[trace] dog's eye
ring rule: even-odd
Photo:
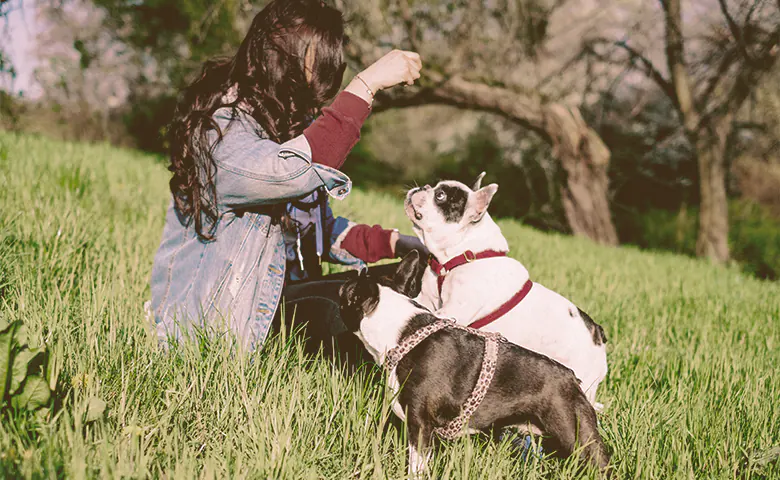
[[[446,199],[446,194],[442,191],[438,191],[435,195],[435,200],[439,202],[445,201]]]

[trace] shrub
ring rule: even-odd
[[[732,200],[729,206],[730,223],[729,242],[732,259],[740,264],[745,271],[760,278],[776,280],[780,277],[780,221],[773,217],[767,208],[748,200]],[[656,209],[619,217],[618,228],[622,242],[634,244],[649,249],[667,250],[694,256],[698,223],[698,209],[684,206],[677,212]]]
[[[780,222],[769,213],[768,209],[756,203],[744,200],[731,203],[730,209],[731,222],[730,243],[733,258],[742,264],[745,270],[761,278],[776,280],[780,277]]]

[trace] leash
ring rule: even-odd
[[[431,255],[428,262],[432,270],[437,276],[437,282],[439,294],[441,297],[442,288],[446,275],[453,269],[457,267],[474,261],[480,259],[506,256],[507,252],[502,252],[491,250],[486,250],[475,254],[472,250],[467,250],[462,255],[457,256],[442,265],[436,258]],[[529,293],[533,285],[532,281],[528,279],[517,293],[514,294],[509,300],[487,315],[472,322],[468,327],[475,329],[481,328],[489,324],[498,319],[510,311],[522,301]]]
[[[444,426],[435,428],[434,432],[443,438],[450,440],[457,438],[486,395],[495,373],[498,353],[498,344],[508,341],[498,332],[485,332],[460,325],[450,320],[440,319],[419,329],[412,334],[404,338],[400,344],[388,351],[385,358],[384,366],[390,374],[395,370],[400,360],[424,340],[434,333],[445,328],[453,328],[477,335],[485,340],[485,349],[480,371],[477,381],[473,390],[462,407],[459,415]]]

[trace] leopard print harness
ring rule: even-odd
[[[468,422],[485,397],[496,371],[498,348],[499,344],[507,341],[499,332],[487,332],[460,325],[450,320],[440,319],[423,327],[405,338],[400,344],[388,351],[385,358],[384,366],[389,373],[393,373],[401,359],[420,343],[434,333],[446,328],[452,328],[468,332],[483,338],[485,342],[485,349],[480,372],[476,385],[464,404],[459,415],[444,426],[435,428],[434,432],[441,437],[450,440],[457,438],[463,431]]]

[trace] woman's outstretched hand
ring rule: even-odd
[[[419,78],[422,65],[420,55],[414,52],[398,50],[393,50],[385,55],[360,73],[359,75],[375,93],[382,89],[391,87],[404,82],[409,85],[413,84],[415,80]]]
[[[422,65],[420,55],[414,52],[398,50],[393,50],[362,71],[351,81],[346,90],[365,99],[370,103],[372,99],[372,95],[383,89],[391,87],[401,83],[412,85],[416,79],[420,78],[420,72]]]

